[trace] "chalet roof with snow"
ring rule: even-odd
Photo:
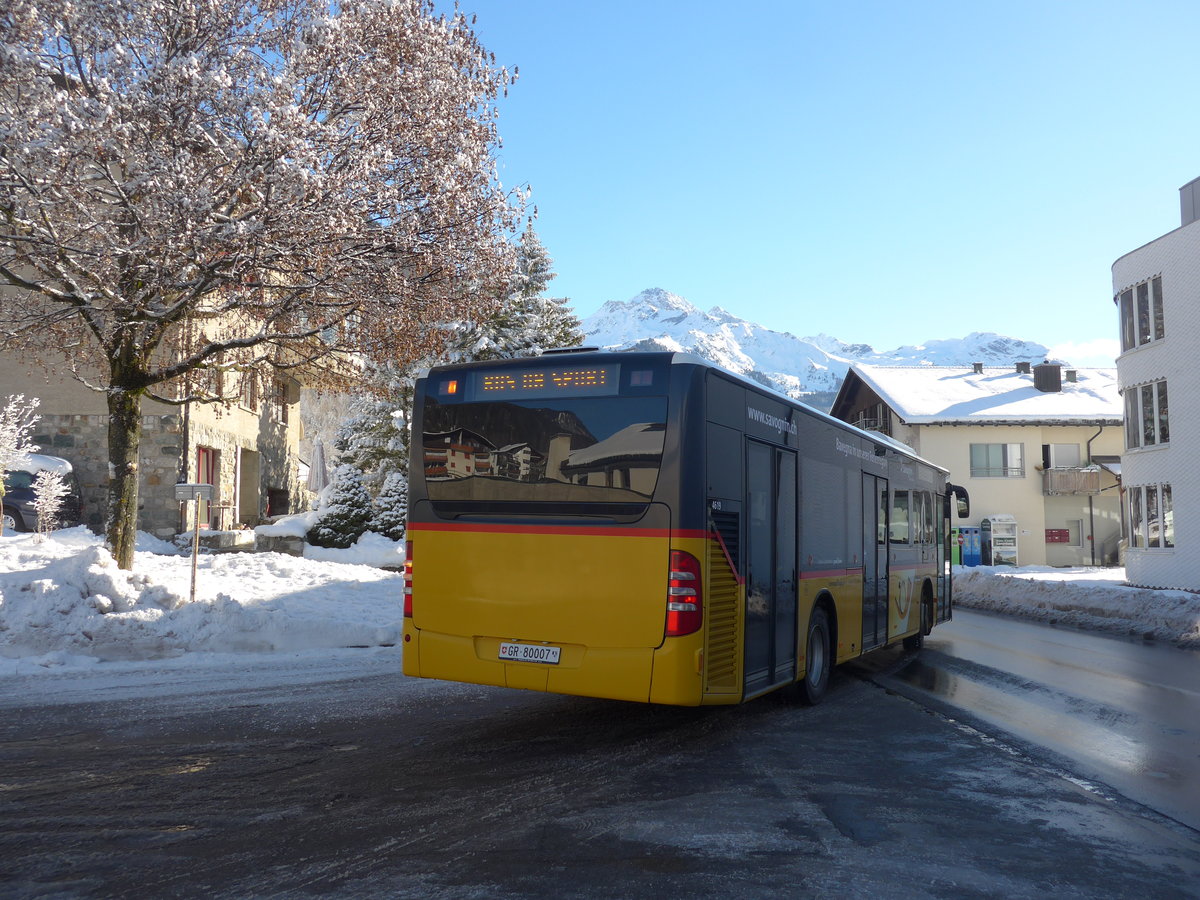
[[[1121,424],[1124,404],[1118,391],[1117,368],[1069,368],[1046,365],[1024,373],[1015,367],[960,367],[938,366],[900,367],[868,365],[852,366],[834,404],[835,414],[849,403],[859,384],[868,386],[906,424],[957,425],[973,424],[1048,425]],[[1040,389],[1035,382],[1038,368],[1046,370],[1037,379],[1045,389]]]

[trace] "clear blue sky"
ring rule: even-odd
[[[501,105],[501,177],[506,185],[528,184],[540,215],[534,225],[555,262],[554,295],[570,297],[580,316],[654,286],[673,291],[704,309],[717,305],[762,325],[804,336],[822,332],[880,349],[989,330],[1051,346],[1108,341],[1100,353],[1061,352],[1073,365],[1111,364],[1117,332],[1110,268],[1115,258],[1179,226],[1178,187],[1200,175],[1200,2],[1145,2],[752,2],[585,0],[461,0],[483,44],[521,76]]]

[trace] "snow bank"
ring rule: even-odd
[[[351,548],[341,549],[325,548],[306,544],[304,548],[305,559],[334,561],[344,563],[378,567],[403,568],[405,557],[402,543],[367,530]]]
[[[1183,647],[1200,647],[1200,594],[1176,590],[1155,590],[1132,587],[1125,584],[1124,568],[976,567],[955,566],[953,570],[954,603],[967,607],[1023,616],[1087,629],[1138,635],[1175,643]]]
[[[136,556],[133,572],[120,570],[98,536],[81,527],[40,539],[32,534],[0,537],[0,672],[7,668],[6,657],[18,668],[90,665],[100,661],[158,659],[194,652],[271,652],[343,647],[388,646],[396,643],[402,627],[402,577],[399,573],[338,560],[365,558],[368,551],[325,551],[326,559],[310,560],[273,553],[207,554],[198,559],[195,601],[190,598],[191,556],[177,554],[172,546],[140,534]],[[374,540],[368,549],[376,556],[387,555]],[[389,558],[403,560],[403,552],[393,544]]]
[[[378,566],[401,567],[403,546],[369,532],[350,550],[306,549],[306,559],[273,553],[204,554],[198,560],[196,600],[190,598],[191,556],[147,535],[139,535],[134,572],[120,571],[98,537],[83,527],[55,532],[49,539],[27,534],[0,537],[0,675],[96,666],[102,662],[200,658],[197,654],[288,654],[352,647],[390,647],[399,641],[402,622],[402,574]],[[956,601],[962,605],[1086,628],[1149,636],[1188,647],[1200,647],[1200,594],[1126,587],[1122,569],[954,568]]]

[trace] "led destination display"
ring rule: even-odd
[[[508,372],[475,373],[477,396],[519,395],[524,396],[533,394],[545,396],[561,392],[600,395],[616,393],[619,386],[619,365],[561,368]]]

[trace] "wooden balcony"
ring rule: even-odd
[[[1057,467],[1043,470],[1043,495],[1096,495],[1100,493],[1101,485],[1101,469],[1098,465],[1086,467]]]

